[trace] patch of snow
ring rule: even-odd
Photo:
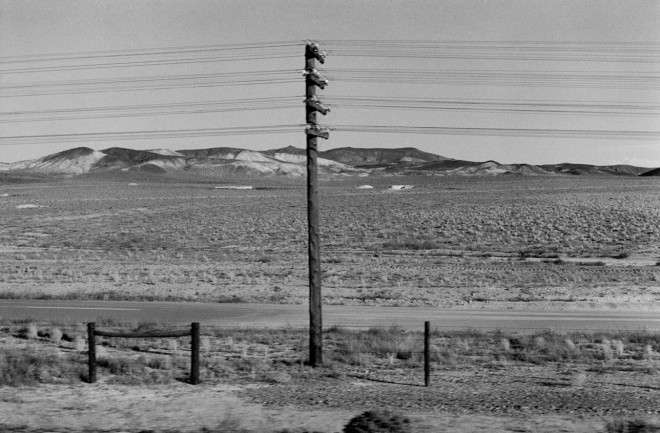
[[[229,151],[229,152],[222,153],[218,153],[213,155],[208,156],[208,160],[234,160],[237,154],[234,152]]]
[[[184,158],[173,160],[166,160],[156,159],[150,160],[138,165],[138,167],[144,166],[149,164],[157,166],[164,169],[176,169],[184,167],[186,163]]]
[[[306,155],[301,155],[286,153],[277,153],[273,155],[274,158],[280,161],[291,163],[299,164],[306,163],[306,159],[307,159]]]
[[[300,155],[285,153],[277,153],[272,156],[276,159],[280,161],[297,164],[306,164],[307,160],[307,155]],[[329,167],[343,169],[348,169],[349,167],[344,164],[331,160],[323,158],[317,158],[317,164],[322,167]]]
[[[273,160],[265,155],[259,152],[247,150],[240,151],[235,157],[236,160],[244,161],[257,162],[272,162]]]
[[[427,162],[426,160],[418,158],[416,158],[405,156],[400,159],[399,162],[406,163],[423,163]]]
[[[274,174],[274,170],[266,165],[259,162],[240,160],[230,163],[230,165],[237,169],[265,174]]]
[[[484,176],[499,175],[508,172],[508,170],[497,167],[494,167],[490,165],[484,166],[483,164],[478,166],[464,167],[460,167],[456,169],[447,171],[447,175],[474,176]]]
[[[491,168],[487,168],[483,170],[483,174],[484,173],[488,175],[495,175],[502,174],[508,172],[508,170],[503,169],[495,167]]]
[[[221,189],[240,190],[251,190],[254,188],[251,186],[217,186],[213,188],[216,189]]]
[[[494,161],[487,161],[477,166],[477,167],[485,169],[492,169],[499,168],[500,166],[500,164]]]
[[[301,176],[305,174],[305,167],[299,165],[282,162],[278,162],[273,160],[261,162],[238,160],[229,164],[236,170],[262,174],[267,175],[278,175]]]
[[[9,164],[7,169],[12,170],[38,170],[43,172],[60,173],[80,174],[88,172],[92,166],[102,158],[106,156],[103,152],[98,151],[94,151],[86,155],[71,159],[63,157],[47,160],[48,157],[41,158],[33,160],[21,161]]]
[[[178,152],[168,149],[151,149],[147,151],[154,153],[167,156],[173,156],[184,157],[184,155]]]

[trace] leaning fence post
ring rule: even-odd
[[[199,356],[200,348],[200,324],[197,322],[193,322],[191,328],[191,369],[190,380],[191,384],[195,385],[199,384],[199,364],[200,354]]]
[[[95,329],[95,322],[91,322],[87,324],[88,332],[88,361],[89,383],[96,383],[96,352]]]
[[[425,385],[427,388],[430,384],[430,322],[425,320],[424,335],[424,379]]]

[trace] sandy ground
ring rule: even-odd
[[[77,431],[94,428],[113,431],[138,431],[144,429],[176,429],[182,431],[193,431],[205,427],[214,427],[229,419],[239,420],[241,426],[254,431],[270,431],[287,428],[303,428],[326,432],[339,432],[349,419],[361,412],[331,409],[310,410],[291,407],[268,409],[242,400],[235,394],[240,390],[239,386],[220,384],[203,384],[195,387],[181,383],[171,385],[141,387],[103,384],[45,385],[34,388],[0,388],[0,426],[25,426],[29,428]],[[417,432],[593,432],[602,431],[604,423],[602,418],[548,415],[525,417],[515,417],[476,415],[460,415],[448,413],[409,413],[410,418]]]

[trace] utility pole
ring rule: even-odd
[[[329,135],[328,129],[319,127],[317,123],[316,113],[320,112],[325,115],[329,110],[316,99],[316,87],[325,88],[327,80],[318,74],[315,68],[316,59],[323,64],[325,60],[325,54],[316,43],[307,43],[305,50],[305,65],[306,97],[305,101],[307,126],[306,131],[307,175],[308,224],[309,288],[310,339],[309,344],[309,364],[313,366],[322,365],[322,311],[320,247],[319,226],[318,181],[318,149],[317,142],[319,137],[327,139]]]

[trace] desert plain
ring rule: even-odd
[[[655,420],[660,414],[660,336],[641,330],[631,333],[612,331],[564,335],[539,328],[534,335],[519,336],[506,332],[434,331],[434,379],[431,388],[420,387],[420,335],[395,329],[363,331],[328,329],[325,366],[315,369],[304,365],[306,337],[305,330],[206,330],[202,386],[194,387],[182,382],[189,343],[108,341],[98,384],[85,384],[84,325],[72,323],[35,323],[27,320],[3,322],[1,335],[5,362],[27,352],[39,354],[23,384],[5,378],[0,393],[0,423],[6,431],[189,431],[218,426],[216,431],[336,431],[361,410],[382,407],[406,413],[419,431],[603,431],[606,421],[629,416]],[[320,183],[323,303],[338,305],[411,306],[469,309],[632,311],[660,312],[660,182],[655,178],[613,176],[499,177],[383,177],[325,179]],[[0,185],[0,297],[7,299],[73,299],[305,304],[308,296],[306,194],[303,180],[281,179],[276,182],[247,178],[228,182],[153,182],[144,173],[139,179],[109,181],[83,176],[55,181]],[[118,324],[109,319],[103,327],[160,326],[156,324]],[[412,189],[392,190],[392,184],[411,184]],[[253,189],[226,189],[249,184]]]

